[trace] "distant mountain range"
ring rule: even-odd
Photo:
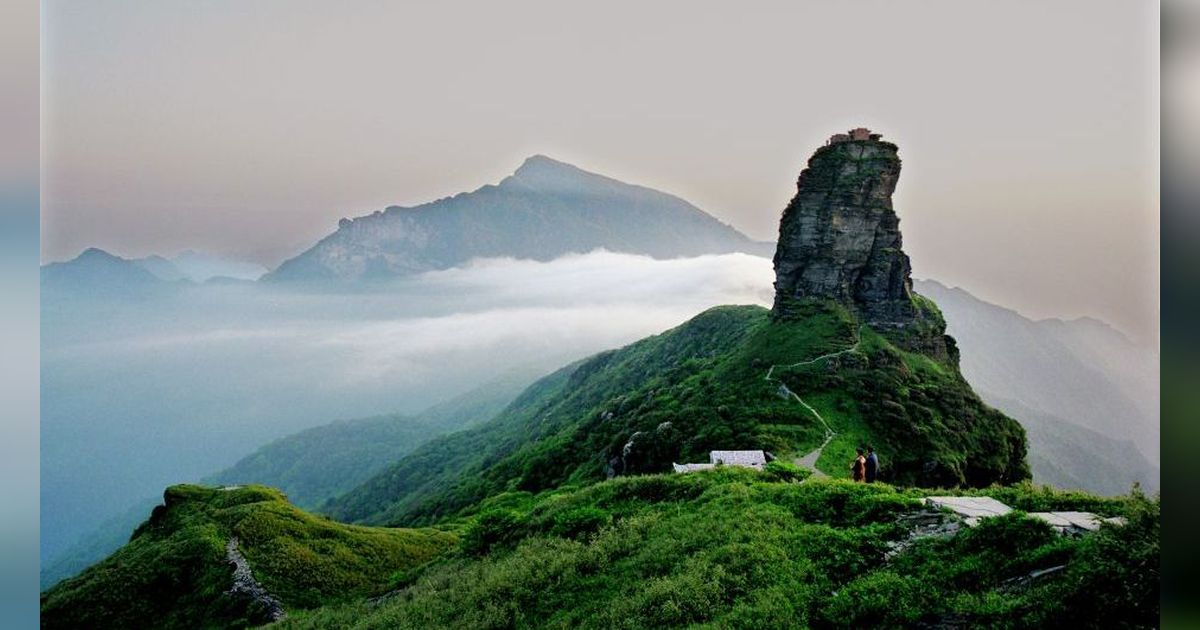
[[[914,289],[938,303],[961,350],[961,371],[985,401],[1020,420],[1029,432],[1031,465],[1035,480],[1060,487],[1079,488],[1106,494],[1126,492],[1135,480],[1148,489],[1159,488],[1158,354],[1152,349],[1136,344],[1110,326],[1093,318],[1031,320],[1010,309],[988,303],[959,288],[949,288],[933,280],[917,280]]]
[[[73,296],[120,294],[145,291],[160,287],[165,280],[150,269],[158,268],[161,274],[165,259],[155,257],[144,265],[119,257],[97,248],[89,248],[70,261],[50,263],[41,267],[41,285],[43,293],[60,291]]]
[[[631,185],[537,154],[499,183],[413,207],[392,206],[365,216],[340,221],[337,230],[307,250],[269,271],[259,265],[188,251],[170,259],[155,255],[136,259],[124,259],[94,247],[72,260],[43,266],[43,282],[82,291],[98,285],[139,289],[154,285],[154,280],[204,282],[219,278],[273,282],[337,283],[376,280],[456,267],[476,258],[501,257],[549,261],[570,253],[585,253],[600,249],[663,259],[738,252],[770,257],[775,243],[756,241],[679,197],[641,186]]]
[[[237,280],[257,280],[269,270],[260,264],[230,259],[192,250],[187,250],[167,261],[179,277],[170,277],[171,271],[169,267],[165,279],[186,279],[196,282],[204,282],[221,278]],[[145,266],[147,258],[136,260]]]
[[[511,175],[496,185],[486,185],[476,190],[413,207],[391,207],[366,216],[341,220],[337,230],[303,253],[283,263],[263,279],[273,282],[304,281],[362,281],[450,268],[475,258],[502,257],[548,261],[569,253],[585,253],[597,249],[667,258],[737,252],[770,256],[775,244],[755,241],[681,198],[648,188],[627,184],[538,154],[528,159]]]
[[[255,263],[227,259],[204,253],[188,250],[170,259],[157,255],[131,259],[118,256],[93,246],[71,260],[46,264],[41,269],[42,288],[81,294],[123,293],[161,289],[165,283],[194,283],[256,280],[267,272],[266,268]]]

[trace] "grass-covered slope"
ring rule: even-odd
[[[1017,486],[973,492],[992,495],[1022,511],[1085,510],[1126,518],[1128,524],[1079,538],[1059,535],[1044,523],[1015,512],[946,537],[923,538],[889,558],[889,544],[904,539],[910,530],[902,516],[918,511],[924,491],[823,479],[800,484],[772,480],[772,475],[729,468],[705,473],[620,478],[581,489],[553,491],[536,496],[516,491],[491,498],[467,528],[462,548],[413,575],[403,589],[377,603],[357,602],[293,616],[284,628],[635,628],[966,627],[1154,627],[1158,620],[1158,503],[1139,496],[1110,499]]]
[[[508,490],[541,491],[569,483],[595,482],[612,475],[666,471],[672,462],[704,461],[711,449],[765,449],[783,458],[817,448],[826,432],[816,415],[780,388],[783,383],[823,416],[839,435],[817,466],[833,476],[845,476],[853,446],[871,441],[883,457],[882,478],[898,483],[932,486],[983,486],[1027,479],[1024,433],[1016,422],[981,403],[958,373],[955,355],[936,357],[902,350],[869,328],[859,326],[845,309],[832,303],[802,304],[788,320],[773,318],[769,310],[752,306],[715,307],[673,330],[572,365],[534,384],[495,419],[475,429],[438,439],[410,454],[363,485],[323,507],[337,519],[382,524],[427,524]]]
[[[492,418],[517,396],[537,375],[521,371],[516,371],[412,416],[396,414],[336,422],[316,427],[282,438],[264,446],[227,469],[204,481],[218,485],[259,484],[281,489],[295,505],[307,509],[315,508],[328,499],[356,487],[419,446],[440,435],[482,423]]]
[[[396,414],[333,422],[284,437],[265,445],[228,468],[203,480],[204,484],[225,485],[259,484],[282,490],[294,505],[310,511],[330,498],[358,486],[417,447],[438,436],[481,423],[496,415],[539,375],[525,370],[517,370],[411,416]],[[130,534],[147,516],[159,501],[152,497],[103,524],[42,567],[40,588],[45,589],[101,560],[128,541]]]
[[[166,490],[163,502],[123,548],[78,576],[62,582],[42,595],[42,626],[48,628],[177,628],[240,627],[266,622],[266,609],[250,597],[230,594],[234,569],[227,559],[226,544],[235,536],[257,582],[288,611],[365,598],[391,588],[397,576],[429,561],[457,543],[455,535],[435,530],[405,530],[349,526],[311,515],[293,507],[279,491],[259,486],[224,489],[196,486],[174,486]]]

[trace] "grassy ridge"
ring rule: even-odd
[[[1158,503],[1137,495],[1112,499],[1019,486],[977,491],[1028,509],[1086,509],[1127,518],[1130,524],[1080,538],[1065,537],[1021,513],[991,520],[951,538],[926,538],[890,560],[884,558],[889,543],[906,535],[896,516],[918,509],[924,492],[833,480],[795,484],[745,470],[723,469],[704,473],[623,478],[573,490],[561,490],[535,495],[519,492],[492,497],[469,523],[462,550],[428,567],[399,592],[377,604],[358,602],[301,614],[282,625],[286,628],[425,628],[868,627],[896,627],[955,622],[973,627],[1042,627],[1062,623],[1077,627],[1152,627],[1158,623]],[[1066,567],[1034,581],[1026,579],[1030,572],[1058,566]]]
[[[753,306],[715,307],[670,331],[585,360],[535,384],[493,420],[477,428],[431,442],[352,491],[323,506],[323,511],[340,520],[379,524],[426,525],[468,509],[493,495],[510,490],[543,491],[565,484],[588,484],[613,475],[669,471],[671,462],[704,461],[712,449],[764,449],[784,458],[813,449],[824,439],[824,427],[800,404],[779,392],[780,381],[816,406],[840,434],[818,466],[827,473],[843,476],[854,446],[872,441],[884,459],[883,478],[897,483],[932,486],[984,486],[1027,479],[1024,433],[1017,423],[982,403],[959,374],[954,356],[937,358],[901,349],[867,327],[861,327],[845,309],[831,302],[797,304],[788,320],[773,319],[768,310]],[[770,366],[787,366],[851,348],[855,351],[793,369],[779,367],[773,374],[779,382],[765,380]]]
[[[42,597],[43,628],[166,628],[235,627],[264,622],[264,611],[247,599],[226,594],[232,583],[232,568],[226,559],[225,545],[231,537],[239,538],[239,550],[247,558],[257,580],[287,608],[303,608],[366,597],[392,587],[395,576],[426,562],[457,543],[454,534],[433,530],[402,530],[348,526],[309,514],[291,506],[279,491],[257,485],[228,490],[186,485],[167,488],[163,502],[124,547],[100,563],[46,591]]]

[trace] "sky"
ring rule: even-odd
[[[296,0],[83,3],[49,0],[42,5],[42,260],[62,260],[94,245],[128,257],[197,249],[274,266],[334,229],[338,218],[365,214],[392,204],[413,205],[499,181],[530,154],[541,153],[607,175],[677,194],[757,239],[772,239],[807,156],[832,133],[863,124],[898,144],[905,167],[894,199],[916,276],[938,279],[1033,317],[1097,316],[1142,339],[1156,339],[1158,312],[1158,4],[1126,1],[684,2],[327,3]]]

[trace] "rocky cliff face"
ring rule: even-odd
[[[902,251],[902,237],[891,199],[902,167],[895,144],[875,139],[833,142],[817,149],[800,175],[797,193],[783,213],[774,264],[776,272],[774,311],[777,316],[790,317],[809,300],[836,300],[849,308],[865,324],[873,326],[909,348],[945,356],[953,353],[952,339],[944,338],[944,324],[934,305],[912,293],[909,257]]]

